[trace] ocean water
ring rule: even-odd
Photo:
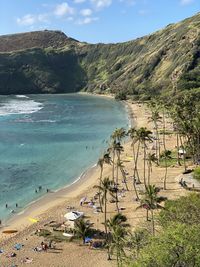
[[[129,122],[125,106],[121,103],[111,99],[85,95],[70,94],[68,95],[32,95],[24,96],[20,95],[12,96],[0,96],[0,220],[8,219],[11,215],[11,209],[18,213],[29,203],[46,194],[46,189],[53,190],[57,190],[66,185],[70,184],[74,181],[88,168],[94,165],[97,161],[100,155],[105,151],[110,135],[115,128],[120,127],[127,127]],[[40,185],[42,190],[37,190]],[[8,208],[4,207],[7,203]],[[16,209],[16,203],[19,205]]]

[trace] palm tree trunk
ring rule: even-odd
[[[139,197],[136,186],[136,179],[134,173],[133,175],[133,187],[136,195],[136,199],[138,202],[139,198]],[[134,165],[134,171],[135,169],[136,161],[135,148],[134,144],[132,145],[133,149],[133,153]]]
[[[136,184],[136,180],[137,179],[133,178],[134,180],[133,181],[133,185],[136,196],[136,201],[139,201],[140,199],[137,191]]]
[[[106,241],[108,237],[107,226],[107,191],[105,194],[104,210],[104,221],[105,227],[106,239]]]
[[[113,152],[113,163],[112,174],[113,184],[115,181],[115,176],[114,178],[115,170],[115,149]]]
[[[166,130],[165,117],[165,113],[163,108],[163,144],[165,152],[166,150],[166,140],[165,136]]]
[[[120,162],[118,158],[117,162],[116,175],[116,184],[118,187],[118,183],[119,171],[119,162]]]
[[[141,184],[141,183],[138,171],[137,165],[139,154],[140,144],[140,140],[138,141],[137,154],[136,152],[135,166],[133,175],[135,179],[136,174],[137,172],[138,183]]]
[[[179,135],[177,132],[177,162],[179,166],[181,166],[179,152],[180,147],[179,144]]]
[[[158,152],[158,156],[157,154],[158,158],[158,164],[159,166],[160,158],[160,153],[161,155],[160,146],[160,137],[159,136],[157,122],[156,124],[156,133],[157,137],[156,140],[157,138]]]
[[[144,171],[143,169],[144,173],[143,172],[144,175],[144,182],[145,188],[147,188],[146,177],[146,144],[144,141],[144,167],[143,165]]]
[[[155,234],[155,228],[154,215],[153,209],[151,209],[151,213],[152,227],[152,233],[154,237]]]
[[[147,184],[150,185],[151,169],[151,162],[150,158],[147,162],[148,166],[148,179]]]
[[[164,189],[164,190],[168,189],[166,188],[167,174],[168,168],[167,163],[167,159],[165,154],[165,172],[164,183],[164,187],[163,185]]]
[[[117,267],[120,267],[119,256],[119,252],[117,247],[117,254],[116,252],[117,260]]]
[[[101,193],[100,195],[101,192],[100,187],[101,189],[102,180],[103,168],[102,166],[100,176],[99,189],[98,195],[99,199],[100,211],[103,212],[102,208],[101,197]]]
[[[124,171],[122,167],[120,167],[120,170],[122,175],[123,181],[126,187],[126,190],[129,191],[128,184],[127,186],[126,176]]]

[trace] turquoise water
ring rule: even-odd
[[[103,153],[107,145],[107,141],[111,133],[116,127],[128,127],[128,118],[124,105],[111,99],[85,95],[71,95],[44,95],[12,96],[0,96],[0,219],[5,219],[9,217],[12,210],[18,212],[31,202],[45,194],[47,188],[53,191],[73,182],[89,167],[93,166],[97,161],[101,153]],[[42,190],[37,190],[40,185]],[[8,203],[8,208],[4,207]],[[16,203],[19,205],[16,209]]]

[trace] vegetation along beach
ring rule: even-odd
[[[137,10],[137,20],[150,19],[152,10],[148,9],[148,0],[141,4],[137,1],[70,1],[61,3],[56,0],[49,4],[41,3],[41,13],[36,14],[37,9],[35,2],[30,1],[30,9],[35,12],[17,16],[14,11],[18,10],[16,5],[10,5],[18,27],[22,27],[22,33],[6,24],[7,33],[0,36],[0,229],[0,267],[34,266],[67,267],[114,267],[200,267],[200,96],[200,13],[196,13],[199,7],[196,1],[176,1],[173,10],[162,2],[157,10],[163,14],[163,18],[158,17],[159,26],[167,25],[164,29],[148,28],[156,31],[143,37],[136,35],[133,41],[96,43],[96,36],[93,32],[92,23],[96,25],[96,29],[105,29],[105,35],[110,41],[109,27],[115,30],[111,22],[101,27],[101,14],[107,11],[120,16],[125,15],[132,22],[133,10]],[[74,31],[78,27],[87,28],[95,43],[85,42],[67,36],[63,31],[67,31],[63,25],[71,25]],[[166,24],[165,10],[168,17],[170,10],[175,20],[180,22]],[[46,25],[54,25],[64,30],[46,30]],[[180,8],[183,13],[183,17],[175,17]],[[147,33],[141,24],[140,34]],[[123,38],[128,38],[127,32],[122,30]],[[2,6],[8,8],[10,0]],[[25,4],[21,12],[27,12]],[[113,20],[118,23],[114,15]]]

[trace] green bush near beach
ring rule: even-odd
[[[194,171],[193,176],[195,179],[200,180],[200,167],[197,167]]]
[[[191,194],[191,195],[174,200],[166,201],[165,208],[159,214],[157,218],[159,223],[159,230],[156,236],[149,239],[145,247],[140,250],[139,255],[135,260],[131,259],[129,266],[132,267],[166,267],[177,266],[200,267],[200,233],[199,229],[200,223],[200,195],[195,193]]]

